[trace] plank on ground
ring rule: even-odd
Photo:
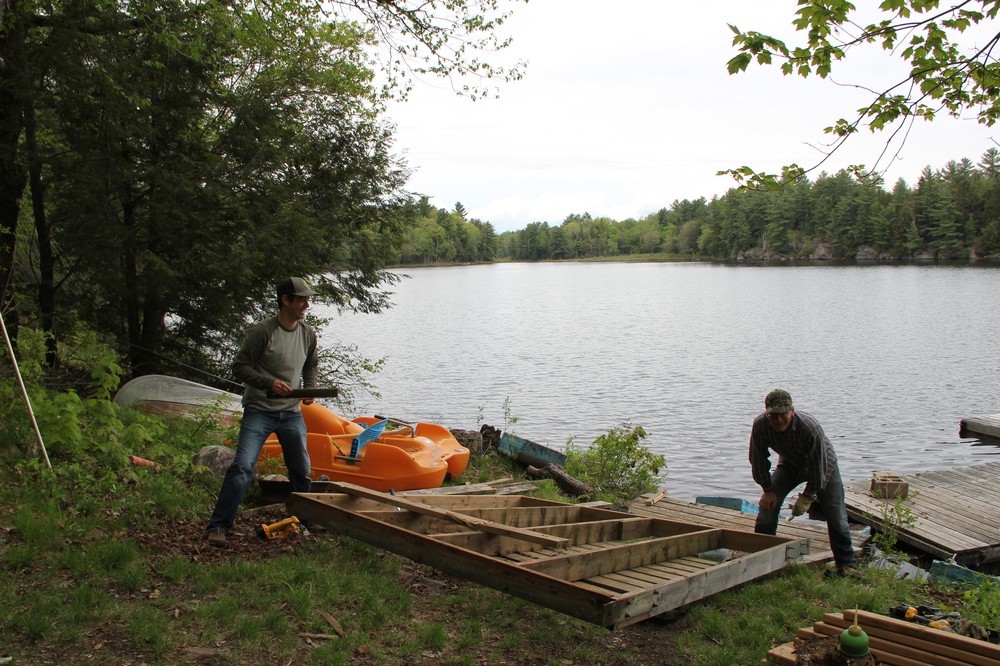
[[[1000,662],[1000,647],[986,642],[872,613],[860,612],[859,623],[869,636],[873,653],[887,666],[993,666]],[[798,629],[797,638],[808,641],[819,637],[838,636],[853,623],[853,611],[839,614],[825,614],[823,620],[810,627]],[[768,652],[771,663],[796,663],[784,660],[795,658],[794,644],[780,646],[781,650]]]
[[[864,628],[869,637],[871,650],[883,663],[895,664],[897,659],[906,659],[919,664],[926,664],[930,666],[969,666],[972,662],[954,659],[938,652],[925,648],[934,646],[925,641],[921,641],[890,632],[885,632]],[[814,631],[818,634],[824,636],[839,636],[850,623],[846,622],[841,626],[822,622],[814,624]]]
[[[865,611],[858,611],[858,622],[863,626],[876,626],[889,629],[898,633],[939,644],[959,649],[972,654],[989,657],[995,663],[1000,663],[1000,645],[928,627]],[[846,621],[853,622],[854,616],[854,611],[847,611],[841,615]]]

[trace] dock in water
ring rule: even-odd
[[[959,433],[960,437],[970,437],[978,435],[984,435],[995,438],[1000,438],[1000,414],[967,417],[961,420]]]
[[[972,568],[1000,561],[1000,481],[1000,461],[967,467],[930,471],[900,476],[908,485],[908,496],[902,500],[872,498],[869,480],[846,483],[846,504],[850,519],[880,530],[886,520],[899,522],[892,513],[896,501],[916,519],[911,526],[896,526],[899,541],[941,560],[955,559],[958,564]]]
[[[628,509],[630,514],[652,518],[698,524],[706,526],[753,532],[756,516],[730,509],[690,502],[669,497],[658,498],[652,505],[646,502],[656,497],[655,493],[640,497],[629,504]],[[779,523],[777,535],[796,539],[809,538],[809,554],[802,558],[802,563],[812,563],[832,560],[833,556],[829,546],[828,532],[825,523],[803,519],[791,521],[781,519]],[[858,531],[852,531],[854,546],[859,555],[868,535]]]

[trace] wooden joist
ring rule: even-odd
[[[634,500],[629,506],[630,513],[665,521],[674,521],[711,527],[717,527],[748,532],[753,532],[756,516],[719,507],[695,503],[670,497],[661,497],[652,505],[646,502],[653,495],[647,495]],[[795,539],[807,539],[809,544],[809,552],[803,559],[803,563],[811,563],[832,559],[833,555],[830,550],[826,525],[815,521],[797,520],[791,521],[781,520],[778,527],[778,536]],[[866,539],[860,532],[854,531],[852,536],[854,548],[860,551]]]
[[[570,505],[521,496],[394,496],[342,483],[339,494],[292,494],[286,507],[294,515],[457,576],[506,592],[564,613],[609,628],[625,626],[764,576],[800,559],[809,549],[806,541],[648,518],[590,506]],[[702,556],[707,552],[721,549],[734,553],[729,561],[719,562]]]
[[[561,537],[555,537],[475,517],[445,509],[436,508],[420,502],[375,491],[349,483],[332,483],[331,489],[361,498],[373,499],[386,504],[407,510],[413,513],[449,521],[490,534],[500,535],[552,547],[565,548],[568,544],[568,540]]]
[[[858,614],[858,623],[869,636],[872,653],[886,666],[994,666],[1000,662],[1000,646],[987,642],[861,610]],[[767,661],[773,664],[796,664],[795,646],[801,641],[830,636],[839,636],[854,620],[854,610],[839,614],[825,614],[822,621],[815,623],[812,627],[799,629],[797,642],[779,646],[768,652]]]

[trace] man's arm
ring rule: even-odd
[[[317,335],[312,327],[307,327],[308,336],[307,353],[305,362],[303,366],[302,373],[303,388],[315,388],[317,380],[319,360]]]
[[[246,337],[232,364],[232,372],[237,381],[257,389],[264,391],[272,389],[274,378],[259,372],[254,367],[254,363],[266,350],[268,337],[267,332],[262,323],[251,328]]]
[[[761,430],[761,421],[758,417],[752,427],[749,448],[749,458],[753,479],[765,492],[769,492],[772,486],[770,473],[771,465],[769,457],[769,448],[765,442]]]
[[[810,416],[800,417],[800,422],[804,425],[803,433],[807,440],[804,444],[806,449],[807,465],[807,483],[804,493],[815,495],[825,487],[828,474],[826,449],[831,446],[822,428],[816,420]]]

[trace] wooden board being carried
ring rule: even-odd
[[[658,615],[774,572],[808,552],[808,541],[639,517],[615,511],[518,496],[391,495],[340,482],[336,487],[342,494],[292,494],[287,503],[288,511],[302,520],[315,523],[452,574],[607,628],[621,627]],[[707,555],[720,549],[731,551],[730,559],[720,562]]]

